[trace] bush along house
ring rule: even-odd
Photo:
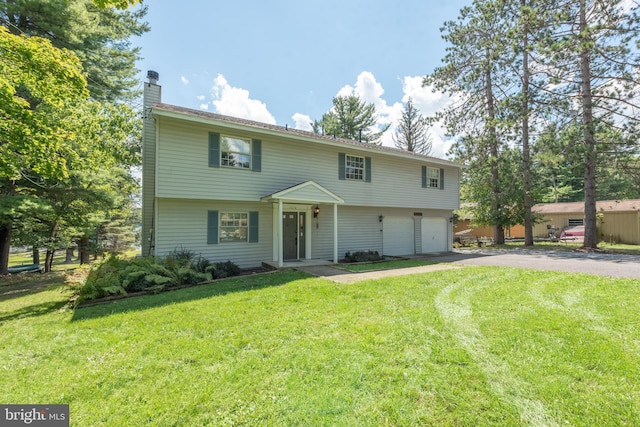
[[[144,87],[142,255],[163,256],[180,247],[193,251],[212,261],[232,261],[244,268],[259,266],[264,262],[281,267],[295,261],[338,261],[346,252],[375,251],[388,256],[398,256],[450,251],[452,247],[452,214],[459,206],[459,177],[461,165],[445,160],[391,148],[348,140],[161,103],[161,89],[156,72],[150,71]]]

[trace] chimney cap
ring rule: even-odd
[[[155,71],[151,70],[148,70],[147,75],[147,77],[149,81],[149,83],[156,84],[159,79],[159,73]]]

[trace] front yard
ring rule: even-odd
[[[246,277],[72,311],[64,306],[68,293],[54,284],[29,294],[4,292],[0,283],[0,403],[69,403],[72,425],[145,426],[240,425],[634,425],[640,417],[640,285],[638,281],[581,275],[502,268],[469,267],[344,285],[292,271]]]

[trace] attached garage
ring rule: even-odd
[[[447,238],[448,234],[447,219],[443,218],[435,218],[423,217],[422,220],[421,234],[422,244],[422,252],[425,253],[444,252],[448,251],[448,242]]]
[[[414,222],[413,217],[385,216],[383,224],[383,254],[392,256],[411,255],[415,253],[415,245]]]

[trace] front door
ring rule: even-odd
[[[283,212],[283,260],[293,260],[300,259],[305,257],[305,212]]]

